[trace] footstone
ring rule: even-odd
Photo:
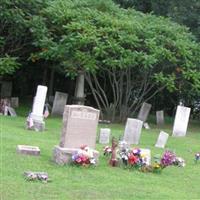
[[[17,97],[12,97],[11,100],[11,107],[16,108],[20,107],[19,106],[19,98]]]
[[[55,98],[53,103],[52,114],[54,116],[62,116],[64,111],[64,107],[65,107],[67,101],[68,95],[67,93],[57,92],[56,91]]]
[[[144,102],[142,105],[141,109],[140,110],[137,118],[142,121],[145,122],[146,122],[148,116],[151,108],[152,106],[153,105]]]
[[[27,155],[32,155],[36,156],[40,155],[40,151],[39,147],[35,146],[22,145],[18,145],[17,148],[17,153]]]
[[[60,143],[60,147],[71,148],[80,148],[80,146],[85,145],[86,145],[91,148],[94,149],[96,144],[96,134],[99,117],[99,110],[97,110],[91,107],[78,105],[66,105],[65,108],[63,116],[63,123],[62,134]]]
[[[182,106],[178,106],[176,112],[174,123],[173,129],[173,133],[172,136],[184,137],[186,135],[187,131],[188,124],[190,115],[191,108],[186,107]]]
[[[167,142],[169,135],[170,134],[165,133],[167,132],[161,131],[158,137],[157,142],[156,141],[155,147],[161,148],[165,148],[165,146]]]
[[[124,135],[124,140],[129,144],[139,144],[140,137],[142,129],[143,123],[141,120],[136,119],[128,118],[126,124]]]
[[[53,161],[59,165],[62,165],[70,163],[72,160],[72,155],[75,153],[80,149],[76,148],[63,148],[59,146],[55,146],[55,148],[53,150]],[[93,153],[95,160],[96,158],[96,160],[98,164],[99,152],[95,150],[94,150],[93,149]]]
[[[110,136],[111,130],[108,128],[101,128],[100,130],[99,143],[102,144],[108,144],[110,140]]]
[[[164,111],[162,110],[160,111],[156,111],[156,115],[157,125],[160,126],[164,124]]]

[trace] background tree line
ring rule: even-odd
[[[16,0],[3,0],[0,6],[0,23],[2,28],[0,35],[0,75],[13,74],[13,79],[16,83],[16,91],[28,88],[22,95],[33,93],[36,84],[48,84],[50,95],[57,89],[68,91],[72,96],[76,85],[72,80],[80,73],[84,75],[86,81],[85,90],[87,97],[88,103],[101,109],[103,116],[112,120],[124,121],[127,116],[134,116],[143,101],[151,102],[155,109],[165,109],[171,115],[175,106],[182,100],[187,105],[194,105],[200,90],[200,47],[198,41],[198,28],[193,23],[192,17],[196,19],[199,3],[193,0],[189,2],[193,13],[185,12],[187,4],[179,4],[174,1],[156,1],[116,0],[121,6],[129,9],[123,9],[110,0],[73,0],[32,0],[28,1]],[[179,25],[166,18],[151,15],[152,10],[156,15],[168,16],[180,23],[189,26],[196,36],[192,35],[187,27]],[[136,11],[130,7],[133,7],[143,12]]]

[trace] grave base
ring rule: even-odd
[[[43,121],[33,121],[33,125],[30,129],[30,127],[27,126],[29,125],[26,125],[26,129],[30,130],[34,130],[38,132],[41,132],[45,130],[45,122]]]
[[[59,165],[69,164],[71,161],[72,156],[73,154],[74,153],[80,149],[76,148],[63,148],[59,146],[55,146],[53,150],[53,161]],[[95,159],[96,159],[97,163],[98,163],[99,152],[95,150],[93,150],[93,154]]]

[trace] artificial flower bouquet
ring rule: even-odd
[[[89,148],[89,147],[85,145],[81,147],[79,147],[81,148],[72,155],[72,163],[79,166],[89,166],[94,165],[92,166],[96,165],[96,159],[94,157],[93,153],[93,149]]]

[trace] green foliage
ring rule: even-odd
[[[18,60],[14,57],[6,56],[7,57],[0,58],[0,75],[11,74],[13,74],[15,71],[20,65],[17,61]]]
[[[142,77],[142,72],[147,71],[151,72],[152,81],[155,80],[160,83],[164,84],[171,90],[176,88],[180,89],[177,85],[178,80],[190,81],[192,85],[198,84],[199,79],[197,76],[187,79],[191,70],[196,70],[197,75],[200,73],[198,67],[200,63],[199,45],[194,41],[194,37],[189,33],[187,28],[179,25],[161,17],[157,17],[150,14],[145,15],[132,9],[126,10],[120,8],[110,1],[85,0],[83,1],[78,0],[74,1],[66,0],[55,0],[50,2],[46,9],[43,10],[41,17],[36,17],[32,22],[32,32],[35,37],[35,45],[40,49],[36,54],[32,55],[32,60],[45,59],[60,62],[65,74],[74,76],[79,70],[94,73],[100,70],[113,69],[123,69],[130,67]],[[164,80],[159,79],[160,70],[162,71]],[[179,67],[180,71],[176,72]]]
[[[31,51],[33,51],[32,42],[32,38],[30,32],[30,21],[32,21],[33,16],[38,15],[41,9],[45,6],[45,1],[39,0],[31,0],[27,1],[21,0],[1,0],[0,7],[0,52],[1,61],[0,66],[0,75],[7,74],[12,74],[20,65],[16,61],[17,58],[19,62],[26,62],[26,60]]]

